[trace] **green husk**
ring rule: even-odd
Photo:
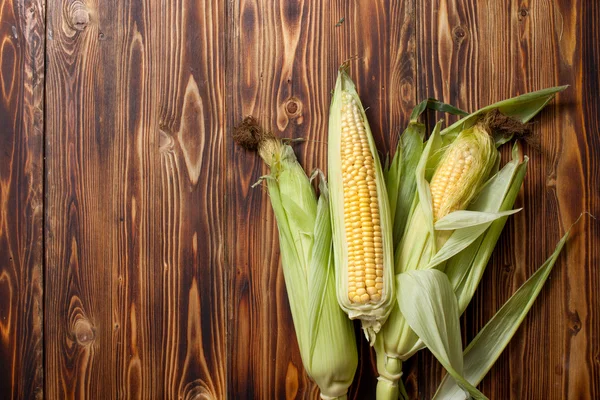
[[[464,366],[462,375],[464,379],[474,386],[478,385],[493,365],[516,332],[537,298],[570,234],[570,228],[559,242],[553,253],[545,262],[511,297],[504,305],[481,330],[464,351]],[[464,393],[453,379],[446,374],[433,399],[465,399]]]
[[[483,214],[469,223],[464,221],[460,227],[453,232],[441,234],[435,231],[429,182],[436,167],[443,159],[448,147],[443,145],[440,135],[440,123],[438,123],[427,143],[415,172],[417,192],[414,199],[404,237],[395,252],[395,271],[397,275],[410,271],[429,269],[435,267],[442,269],[441,262],[472,243],[485,229],[477,230],[481,219],[494,220],[503,216]],[[397,382],[400,371],[394,368],[424,346],[407,322],[398,305],[396,305],[377,339],[380,343],[376,346],[377,356],[385,361],[378,363],[380,377],[391,382]],[[472,198],[478,190],[477,186],[482,186],[482,180],[488,176],[496,164],[497,151],[491,147],[482,147],[493,152],[485,157],[489,163],[476,171],[478,175],[471,177],[473,187],[467,187],[465,191],[457,195],[463,198]],[[461,136],[456,136],[462,140],[472,140],[471,135],[481,134],[470,129]],[[381,394],[380,399],[392,398]],[[399,300],[403,294],[397,293]],[[380,392],[386,391],[383,387]]]
[[[489,258],[514,202],[524,175],[526,163],[515,162],[496,174],[499,159],[490,161],[488,173],[494,176],[485,184],[473,189],[477,196],[472,203],[475,207],[466,207],[471,212],[455,215],[451,213],[445,218],[440,219],[437,226],[445,230],[436,230],[432,210],[429,182],[448,145],[455,141],[463,131],[473,128],[491,112],[501,112],[510,123],[516,123],[509,118],[523,123],[528,121],[548,103],[554,95],[566,87],[559,87],[524,95],[488,106],[464,118],[442,131],[438,125],[427,142],[416,171],[416,192],[402,240],[395,253],[395,271],[397,275],[411,271],[429,271],[432,267],[443,272],[448,265],[450,285],[458,296],[457,308],[462,312],[470,300]],[[378,371],[382,379],[378,385],[379,400],[392,399],[395,394],[384,387],[397,385],[401,370],[401,363],[425,345],[411,328],[398,306],[393,309],[377,340],[376,347]],[[397,292],[398,301],[404,301],[403,308],[415,306],[415,300]],[[501,136],[495,135],[495,141],[497,146],[509,140],[512,136],[504,131]],[[492,199],[501,203],[494,207],[481,199]],[[468,383],[462,387],[469,390]],[[459,376],[461,371],[453,369]]]
[[[504,115],[522,123],[526,124],[546,106],[554,97],[558,93],[566,89],[568,85],[563,86],[553,87],[528,93],[498,102],[485,107],[463,118],[441,131],[445,141],[450,141],[462,131],[474,125],[480,119],[481,115],[493,110],[497,110]],[[514,136],[510,135],[496,136],[496,143],[498,147],[503,144],[511,140]]]
[[[277,179],[267,179],[267,184],[273,208],[276,215],[280,236],[282,263],[293,318],[303,363],[308,373],[319,386],[322,394],[328,398],[340,398],[345,395],[353,379],[357,365],[357,354],[353,327],[337,304],[335,293],[334,271],[332,266],[330,218],[327,194],[319,200],[318,206],[308,178],[295,159],[291,147],[283,145],[282,171]]]
[[[389,199],[391,218],[393,222],[393,245],[395,250],[401,240],[414,197],[416,185],[415,171],[424,147],[425,125],[418,120],[426,108],[463,116],[469,115],[460,109],[433,99],[427,99],[418,104],[413,111],[407,127],[399,138],[394,156],[388,168],[384,170],[385,180]]]
[[[439,135],[440,127],[438,122],[424,150],[416,170],[417,192],[414,199],[404,237],[396,250],[395,269],[396,274],[414,270],[436,267],[441,268],[439,259],[445,260],[455,254],[470,243],[485,230],[476,230],[481,224],[477,218],[469,223],[463,223],[460,228],[445,237],[441,241],[434,227],[431,196],[428,182],[439,162],[443,161],[443,154],[449,147],[442,147],[442,141]],[[395,307],[382,331],[383,347],[387,356],[405,360],[423,345],[418,345],[418,338],[406,323],[399,309]],[[479,175],[472,178],[474,188],[467,188],[467,194],[459,193],[459,196],[473,197],[478,190],[476,186],[482,186],[481,182],[491,171],[494,165],[497,151],[493,150],[493,156],[485,157],[489,160],[488,165],[476,171]],[[458,136],[459,140],[469,140],[473,132],[470,128],[463,136]],[[493,219],[502,218],[497,215],[482,214],[480,218]],[[452,218],[453,214],[449,214],[448,219]]]
[[[398,301],[400,309],[410,326],[465,392],[476,399],[486,399],[485,396],[463,378],[463,359],[459,320],[458,305],[451,285],[447,277],[443,272],[434,269],[410,271],[398,275]]]
[[[321,195],[318,201],[309,179],[297,161],[292,148],[267,133],[253,132],[260,137],[255,139],[242,136],[241,141],[245,144],[250,143],[250,148],[258,148],[259,153],[270,169],[270,174],[262,178],[266,183],[278,227],[282,266],[293,321],[302,361],[307,373],[319,385],[322,399],[346,399],[348,389],[353,380],[358,361],[353,325],[337,304],[333,262],[328,190],[322,174],[318,173],[321,178],[319,184]]]
[[[399,139],[395,155],[387,171],[385,171],[385,178],[387,190],[389,198],[391,217],[393,222],[393,243],[394,249],[398,244],[402,235],[410,209],[411,203],[413,202],[416,183],[414,172],[417,166],[419,159],[424,147],[423,140],[425,133],[425,125],[419,122],[411,119],[408,126]]]

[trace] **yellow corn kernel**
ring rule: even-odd
[[[349,253],[353,252],[358,255],[358,261],[351,266],[355,268],[352,275],[348,277],[348,298],[350,302],[363,304],[373,301],[379,301],[383,294],[383,284],[378,289],[375,284],[374,276],[376,270],[383,271],[383,259],[379,257],[376,263],[375,252],[382,255],[383,249],[381,241],[374,243],[374,229],[380,230],[380,218],[376,185],[374,179],[375,169],[374,160],[370,153],[367,135],[361,113],[356,102],[351,96],[345,92],[342,96],[341,121],[342,132],[340,142],[341,169],[343,185],[344,220],[346,227],[351,226],[356,230],[346,230],[349,247]],[[360,283],[360,289],[354,289]]]
[[[338,303],[351,319],[360,319],[365,333],[372,345],[379,329],[388,316],[395,301],[394,290],[394,271],[389,202],[384,182],[384,178],[377,151],[364,110],[354,84],[345,69],[346,64],[339,70],[330,110],[328,145],[328,158],[334,256]]]
[[[434,220],[438,220],[451,212],[465,208],[475,196],[494,165],[497,154],[492,136],[484,129],[477,125],[462,132],[446,151],[431,180],[430,186]]]

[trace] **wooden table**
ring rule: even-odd
[[[545,260],[564,231],[585,211],[600,216],[600,145],[599,126],[600,4],[594,0],[518,1],[333,1],[85,0],[6,0],[0,7],[0,384],[0,399],[136,398],[145,399],[253,399],[316,398],[317,391],[301,365],[285,292],[273,215],[264,189],[249,187],[267,170],[257,157],[238,148],[231,139],[232,127],[248,114],[256,115],[279,136],[308,139],[295,147],[305,169],[325,168],[328,107],[338,64],[355,55],[352,70],[382,155],[393,148],[415,103],[432,96],[470,111],[510,96],[555,85],[571,84],[536,120],[534,130],[540,137],[539,147],[525,146],[531,161],[518,206],[526,209],[510,219],[480,288],[462,321],[465,340],[470,340],[519,285]],[[600,399],[600,222],[583,217],[526,321],[479,388],[492,399]],[[413,398],[430,398],[444,369],[424,350],[406,365],[406,386]],[[350,399],[372,399],[375,382],[370,350],[363,340],[360,350],[361,363]],[[429,122],[446,116],[430,114]]]

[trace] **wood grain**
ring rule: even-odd
[[[570,88],[560,95],[536,120],[534,130],[541,140],[539,148],[525,146],[525,152],[531,159],[521,196],[517,202],[525,211],[513,217],[507,225],[480,287],[463,319],[463,331],[466,341],[470,340],[508,298],[550,254],[559,238],[585,210],[597,215],[600,210],[597,123],[598,101],[591,95],[598,90],[597,68],[599,55],[597,49],[598,29],[590,29],[600,10],[594,2],[515,2],[436,1],[432,3],[420,1],[417,8],[418,98],[436,97],[471,111],[500,99],[551,86],[570,84]],[[593,288],[600,284],[598,272],[599,223],[585,216],[575,231],[548,282],[521,328],[479,388],[490,398],[515,399],[591,399],[599,397],[600,367],[598,360],[598,320],[600,316],[600,299]],[[410,394],[415,398],[430,398],[444,371],[429,354],[418,354],[415,381]]]
[[[276,226],[265,189],[249,187],[267,170],[257,156],[235,147],[230,130],[246,115],[253,114],[279,136],[308,140],[294,148],[306,171],[326,167],[328,107],[338,65],[352,56],[351,68],[382,157],[393,148],[416,102],[431,96],[470,110],[525,92],[561,84],[571,85],[538,117],[534,126],[541,146],[524,146],[531,162],[518,204],[526,210],[510,219],[475,298],[461,321],[466,343],[550,254],[561,235],[584,211],[600,216],[599,117],[600,5],[592,1],[512,1],[439,0],[313,1],[107,0],[5,0],[0,6],[0,365],[0,399],[47,398],[316,399],[319,392],[302,368],[280,266]],[[522,328],[479,387],[492,399],[600,399],[600,223],[584,215]],[[430,399],[444,371],[429,353],[422,350],[405,365],[405,382],[411,398]],[[360,366],[349,398],[372,399],[376,383],[373,355],[356,327],[360,345]],[[429,123],[446,116],[429,114]]]
[[[389,151],[407,120],[414,103],[415,83],[414,24],[413,3],[402,1],[351,2],[267,1],[231,2],[228,11],[230,32],[228,46],[228,122],[231,127],[250,114],[260,118],[264,125],[280,137],[305,138],[307,142],[295,147],[300,162],[309,172],[316,168],[326,169],[326,147],[329,101],[339,64],[356,55],[351,72],[356,78],[358,89],[364,101],[377,144],[383,153]],[[230,360],[229,398],[286,399],[318,397],[318,390],[304,372],[298,351],[280,264],[276,225],[265,191],[251,186],[267,170],[257,156],[243,151],[228,137],[228,241],[231,245],[228,256],[232,271],[229,308]],[[376,382],[369,348],[359,331],[361,364],[350,397],[357,400],[373,397]]]
[[[43,367],[43,190],[44,62],[45,25],[43,1],[4,1],[0,7],[0,352],[0,399],[26,399],[43,398]]]
[[[224,112],[224,6],[208,1],[131,2],[115,0],[105,2],[51,1],[48,5],[48,78],[47,97],[53,100],[47,108],[47,255],[46,382],[48,398],[225,398],[226,382],[225,325],[226,273],[224,266],[223,162]]]

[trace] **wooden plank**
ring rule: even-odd
[[[15,1],[4,1],[0,10],[0,228],[0,363],[3,372],[0,376],[0,399],[25,399],[42,398],[43,394],[43,228],[43,173],[44,41],[44,1]]]
[[[418,98],[435,97],[470,110],[525,92],[570,83],[570,88],[559,96],[537,119],[533,129],[540,139],[540,147],[525,146],[525,153],[531,157],[522,195],[517,202],[525,211],[512,218],[507,225],[481,285],[464,317],[463,326],[466,341],[470,340],[508,298],[550,254],[559,238],[583,211],[598,212],[600,203],[597,187],[599,167],[596,154],[598,149],[597,101],[598,29],[590,29],[598,19],[600,10],[595,2],[525,2],[419,1],[417,8]],[[599,397],[600,368],[597,361],[597,342],[600,314],[600,298],[594,289],[599,283],[597,248],[600,244],[597,222],[585,217],[574,235],[523,326],[480,386],[481,390],[490,398],[590,399]],[[422,352],[416,358],[416,381],[410,388],[412,398],[429,398],[432,394],[444,371],[429,354]]]
[[[166,385],[158,397],[190,399],[201,398],[215,399],[226,398],[226,275],[224,253],[224,204],[225,182],[224,144],[225,132],[225,60],[224,55],[225,3],[208,0],[179,0],[157,5],[152,0],[146,3],[153,17],[147,31],[156,35],[152,40],[153,62],[159,62],[155,110],[159,129],[161,220],[160,226],[148,228],[160,230],[161,245],[159,266],[163,279],[161,330],[154,332],[158,341],[152,352],[161,355],[156,366],[165,368],[156,378]],[[157,315],[155,310],[147,315]]]
[[[116,181],[114,140],[116,136],[114,120],[117,105],[106,86],[111,86],[114,79],[108,67],[114,54],[99,38],[99,29],[86,5],[81,2],[72,2],[65,10],[59,1],[49,1],[47,8],[48,37],[47,48],[47,98],[53,100],[47,103],[46,143],[47,199],[45,235],[46,239],[46,303],[45,315],[46,351],[45,369],[46,375],[46,393],[49,398],[109,398],[115,383],[114,365],[111,356],[113,317],[111,307],[112,269],[118,257],[112,242],[118,222],[112,202]],[[112,24],[102,29],[114,28]]]
[[[550,252],[554,237],[546,233],[567,229],[585,210],[597,216],[600,210],[600,194],[598,187],[600,173],[598,125],[599,105],[597,93],[600,88],[597,69],[600,61],[597,42],[600,38],[597,22],[600,17],[600,5],[596,2],[581,1],[576,5],[568,1],[562,0],[549,5],[533,3],[523,5],[519,11],[523,28],[522,48],[527,49],[526,56],[527,89],[555,84],[567,84],[572,85],[540,120],[542,135],[542,148],[539,175],[531,174],[530,186],[525,188],[525,197],[529,192],[535,197],[526,199],[525,206],[532,210],[538,209],[539,215],[528,215],[528,224],[533,232],[530,237],[546,237],[543,254]],[[556,279],[546,292],[543,301],[533,312],[539,313],[527,328],[523,348],[510,349],[511,364],[525,371],[534,371],[541,364],[549,367],[542,379],[527,381],[524,376],[510,395],[522,397],[544,396],[548,398],[595,399],[600,397],[600,369],[598,344],[600,331],[600,280],[598,251],[600,247],[599,222],[586,217],[571,241],[562,266],[554,275]],[[526,265],[528,273],[544,257],[539,255]],[[534,254],[535,241],[526,247],[530,256]],[[537,198],[543,199],[543,208],[539,211]]]
[[[309,173],[315,168],[326,169],[326,140],[330,91],[334,85],[338,66],[346,59],[357,56],[351,71],[356,80],[377,143],[382,152],[387,152],[406,123],[414,102],[415,85],[414,72],[414,1],[345,2],[259,1],[230,2],[228,10],[229,22],[227,93],[228,124],[231,128],[245,116],[251,114],[257,117],[278,136],[308,139],[306,143],[294,146],[300,161]],[[305,373],[300,360],[280,265],[276,226],[265,191],[251,186],[266,170],[259,157],[237,148],[231,140],[227,143],[228,167],[227,201],[229,260],[232,270],[230,285],[229,357],[230,361],[229,397],[237,399],[249,398],[318,398],[318,390]],[[361,343],[360,352],[361,364],[349,397],[357,399],[372,398],[375,388],[374,362],[370,358],[370,349],[357,330]]]
[[[105,2],[72,2],[65,6],[57,0],[48,4],[48,98],[53,99],[47,110],[47,162],[48,166],[47,249],[46,377],[48,398],[224,398],[226,390],[224,228],[223,202],[224,72],[224,6],[210,1],[131,2],[116,0]]]

